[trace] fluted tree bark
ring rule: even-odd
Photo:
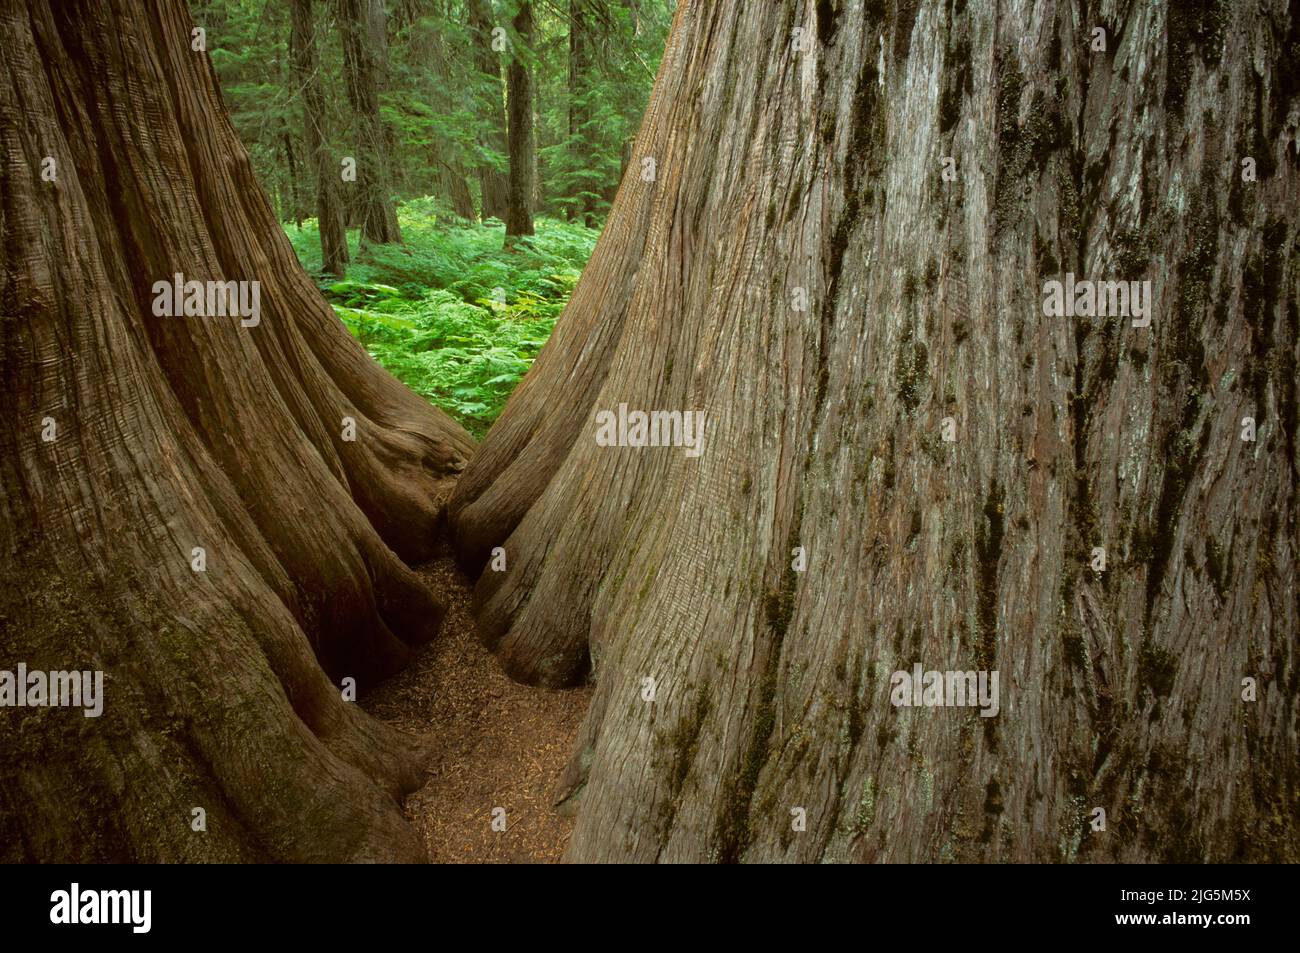
[[[556,686],[593,678],[595,696],[561,792],[579,807],[569,853],[576,860],[1297,860],[1298,812],[1297,401],[1297,14],[1282,4],[993,5],[952,2],[685,2],[681,4],[634,154],[602,238],[553,336],[456,488],[449,509],[462,562],[481,573],[475,595],[481,633],[515,678]],[[1045,317],[1045,282],[1066,277],[1151,282],[1155,304],[1149,328],[1122,317]],[[891,705],[891,676],[918,663],[928,670],[999,671],[1000,712]],[[618,408],[704,412],[704,452],[596,445],[596,414]]]
[[[0,421],[0,669],[103,671],[103,713],[89,719],[77,708],[5,708],[0,715],[0,854],[7,860],[418,860],[426,856],[397,799],[419,781],[419,745],[362,714],[339,690],[346,677],[362,690],[403,663],[412,644],[433,636],[444,612],[439,599],[404,563],[431,555],[448,489],[473,449],[462,429],[381,370],[344,328],[296,262],[226,114],[209,60],[191,47],[192,22],[182,1],[4,2],[0,2],[0,360],[5,410]],[[182,280],[258,282],[256,315],[183,317],[160,306],[155,283]]]

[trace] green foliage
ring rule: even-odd
[[[503,252],[503,226],[466,223],[441,212],[435,200],[425,199],[406,203],[398,210],[405,246],[370,246],[342,281],[329,281],[321,287],[343,322],[379,363],[417,392],[448,412],[481,439],[548,338],[594,246],[598,231],[551,219],[538,219],[536,235]],[[311,273],[320,273],[320,252],[315,220],[286,230],[303,266]],[[355,232],[348,237],[357,254]]]
[[[676,0],[644,0],[632,6],[608,0],[569,0],[533,5],[535,26],[531,48],[523,48],[511,25],[518,0],[425,0],[388,4],[379,74],[380,114],[387,140],[387,181],[397,200],[404,244],[369,247],[361,254],[353,228],[347,278],[321,287],[346,325],[390,372],[482,436],[548,337],[594,246],[599,227],[617,189],[663,50]],[[257,0],[189,0],[195,23],[205,28],[207,47],[235,128],[275,209],[307,271],[321,271],[314,164],[305,144],[303,100],[290,60],[290,4]],[[534,76],[538,162],[536,236],[503,253],[504,230],[494,219],[482,226],[452,213],[466,213],[466,197],[481,212],[481,172],[507,172],[504,74],[514,49]],[[319,117],[326,154],[335,158],[357,154],[358,120],[346,94],[337,4],[320,0],[312,4],[314,44],[325,114]],[[340,195],[350,226],[358,225],[357,190],[340,181]],[[491,50],[491,31],[504,27],[510,48]]]
[[[190,7],[196,26],[204,27],[207,48],[235,128],[261,183],[281,220],[292,219],[307,209],[313,194],[306,150],[303,144],[303,108],[292,83],[288,46],[289,30],[289,4],[269,4],[261,0],[191,0]]]
[[[635,9],[605,0],[582,0],[586,11],[588,68],[585,76],[576,79],[569,71],[569,23],[564,18],[545,15],[552,7],[536,4],[533,9],[542,13],[537,42],[539,62],[539,175],[542,183],[543,211],[568,218],[586,213],[602,220],[608,212],[641,120],[669,29],[675,2],[652,2],[637,4]],[[575,109],[581,121],[571,124],[571,114]],[[568,9],[580,0],[568,0]]]
[[[633,6],[607,0],[533,1],[534,41],[521,55],[535,77],[538,212],[568,218],[584,214],[594,226],[607,214],[647,102],[672,20],[675,0],[643,0]],[[506,172],[504,71],[510,59],[509,51],[484,49],[492,41],[473,29],[467,0],[386,3],[386,58],[381,71],[380,113],[388,135],[388,182],[399,200],[434,194],[450,206],[454,185],[463,182],[480,211],[479,170]],[[189,0],[195,24],[205,28],[207,47],[233,122],[280,220],[296,222],[315,213],[315,180],[304,140],[302,96],[294,81],[289,52],[290,6],[261,0]],[[315,43],[326,113],[322,120],[329,154],[356,155],[357,123],[346,95],[336,4],[318,0],[313,4]],[[570,69],[570,12],[576,2],[584,5],[586,68],[574,76]],[[504,28],[512,46],[520,43],[511,26],[516,0],[482,0],[490,28]],[[498,73],[483,70],[485,51]],[[570,123],[575,106],[580,122]]]

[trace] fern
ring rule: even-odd
[[[445,214],[433,199],[416,199],[398,207],[404,245],[369,247],[360,255],[354,234],[349,235],[354,263],[345,279],[324,278],[320,287],[343,323],[377,361],[407,385],[446,411],[481,440],[549,337],[595,245],[598,230],[543,217],[536,222],[537,235],[505,252],[501,224],[469,224]],[[315,220],[285,228],[303,266],[315,275],[322,267]]]

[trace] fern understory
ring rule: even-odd
[[[500,222],[470,223],[452,216],[431,199],[415,199],[398,206],[403,245],[371,246],[359,252],[357,229],[348,231],[352,262],[344,279],[320,275],[321,260],[316,221],[305,221],[300,229],[290,222],[285,229],[304,268],[314,276],[339,317],[378,362],[406,384],[461,422],[476,438],[481,440],[549,337],[595,245],[600,230],[552,219],[538,218],[535,235],[503,251],[504,229]]]

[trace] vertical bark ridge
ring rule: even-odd
[[[1296,856],[1297,607],[1294,389],[1296,281],[1294,91],[1279,81],[1288,14],[1216,4],[1200,26],[1177,23],[1183,9],[1134,6],[1107,20],[1108,50],[1092,52],[1090,16],[1067,3],[997,10],[939,1],[910,4],[682,4],[633,159],[658,158],[656,182],[625,181],[600,244],[555,334],[455,490],[449,507],[463,560],[475,568],[500,544],[509,568],[482,572],[475,595],[483,633],[513,676],[552,685],[592,677],[596,695],[559,794],[580,804],[569,856],[583,860],[1273,860]],[[706,411],[705,454],[596,447],[592,414],[618,407]],[[1043,283],[1067,273],[1103,280],[1151,280],[1155,307],[1150,329],[1125,319],[1043,318]],[[1002,713],[892,707],[889,676],[920,661],[927,670],[999,670]],[[1243,186],[1242,156],[1253,155],[1266,174]],[[1110,836],[1089,830],[1093,807],[1107,810]],[[1257,442],[1238,437],[1244,415],[1261,421]],[[805,547],[807,572],[789,572],[792,547]],[[1242,702],[1244,677],[1259,683],[1258,701]],[[1104,574],[1089,567],[1096,546],[1109,555]],[[794,808],[806,810],[807,831],[790,830]],[[645,677],[659,686],[653,704],[640,698]],[[795,288],[807,290],[808,310],[791,307]],[[816,41],[794,53],[796,26]]]
[[[374,365],[302,274],[228,122],[205,56],[190,49],[190,22],[182,3],[21,4],[11,0],[0,7],[0,124],[5,237],[0,256],[0,323],[7,406],[3,428],[3,650],[6,666],[105,671],[105,714],[88,720],[75,710],[34,710],[4,721],[0,745],[11,771],[0,816],[10,859],[153,860],[418,860],[424,855],[395,798],[417,782],[421,744],[369,719],[342,699],[331,677],[354,676],[362,687],[403,663],[409,645],[436,632],[443,607],[402,561],[432,551],[447,492],[474,447],[466,433]],[[259,280],[261,324],[243,329],[238,318],[154,316],[151,284],[178,272],[188,279]],[[340,439],[344,414],[357,418],[357,442]],[[191,830],[192,808],[208,810],[207,832]],[[206,572],[190,568],[194,546],[206,549]],[[55,181],[39,177],[47,154],[58,162]],[[46,416],[57,422],[57,439],[40,439]]]

